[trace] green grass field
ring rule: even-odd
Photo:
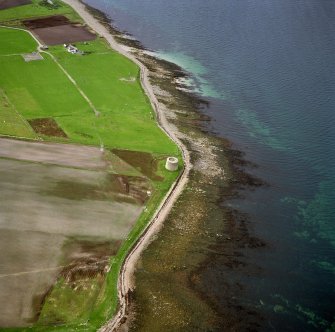
[[[91,304],[83,292],[76,297],[59,282],[55,285],[52,294],[57,297],[62,308],[55,310],[46,299],[46,306],[42,308],[41,321],[30,329],[7,329],[11,331],[94,331],[115,313],[117,306],[117,280],[120,269],[127,253],[134,244],[172,184],[178,176],[178,172],[171,173],[164,169],[164,157],[168,155],[181,156],[178,148],[157,125],[155,114],[139,82],[139,68],[129,60],[109,48],[105,41],[99,38],[88,43],[76,43],[77,47],[87,54],[77,55],[70,54],[61,46],[50,47],[48,51],[75,81],[78,86],[74,85],[50,55],[42,52],[43,60],[25,62],[20,54],[35,51],[37,46],[35,41],[27,32],[0,27],[0,134],[27,138],[92,145],[99,145],[103,143],[104,147],[148,152],[160,159],[157,175],[163,177],[164,181],[152,181],[153,193],[143,212],[111,263],[111,270],[108,274],[103,289],[95,304]],[[33,0],[33,4],[0,11],[0,22],[13,26],[21,26],[19,19],[66,13],[67,17],[80,21],[77,14],[69,7],[63,4],[54,11],[38,5],[40,0]],[[68,139],[35,134],[26,120],[52,117],[66,134]],[[58,315],[65,325],[61,326],[43,326],[43,317]],[[89,98],[100,115],[95,115],[90,105],[81,94],[78,88]],[[84,308],[82,312],[73,311],[73,307]],[[84,327],[80,324],[89,318],[89,322]],[[71,303],[66,303],[71,296]]]
[[[6,135],[22,137],[35,139],[37,136],[33,130],[28,123],[28,122],[23,119],[17,112],[14,107],[9,101],[7,97],[4,92],[5,91],[0,90],[0,135]]]
[[[0,86],[16,109],[26,119],[53,117],[67,135],[70,141],[85,144],[97,145],[102,142],[105,146],[113,148],[130,149],[161,154],[178,154],[177,148],[157,126],[151,106],[141,87],[138,79],[139,73],[137,66],[124,57],[113,51],[101,40],[97,40],[88,44],[77,44],[79,48],[91,53],[84,55],[74,55],[67,52],[62,46],[51,48],[50,51],[77,83],[92,102],[101,115],[96,117],[86,100],[82,97],[77,88],[62,71],[50,56],[43,53],[44,60],[25,62],[20,55],[0,56],[0,65],[2,69],[0,77]],[[5,37],[5,42],[0,48],[0,52],[10,54],[17,54],[18,50],[23,53],[30,52],[36,48],[36,43],[30,35],[23,31],[0,28],[1,35]],[[20,48],[10,41],[17,39],[21,41]],[[133,81],[126,81],[130,78],[137,79]],[[58,138],[47,138],[54,140]]]
[[[4,28],[0,28],[0,56],[15,54],[27,53],[35,51],[37,47],[36,41],[28,34],[22,31],[15,30]]]
[[[48,55],[43,54],[44,60],[38,61],[33,61],[26,63],[20,55],[4,57],[0,57],[0,65],[2,70],[0,77],[0,87],[5,90],[8,97],[17,110],[27,119],[60,116],[66,116],[77,113],[84,114],[90,114],[90,107],[77,90],[55,63]]]
[[[61,14],[65,15],[73,20],[80,21],[82,20],[79,17],[72,9],[72,8],[58,0],[53,1],[57,4],[57,8],[53,9],[46,6],[41,6],[40,4],[41,0],[32,0],[31,4],[15,7],[9,8],[4,10],[0,10],[0,23],[7,21],[30,18],[32,17],[36,17],[49,16],[54,15]]]

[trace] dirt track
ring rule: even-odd
[[[85,6],[77,0],[62,0],[66,3],[73,7],[77,12],[85,21],[90,27],[107,40],[111,47],[137,64],[140,68],[140,74],[141,82],[145,92],[149,98],[152,106],[156,113],[159,126],[180,148],[182,152],[185,168],[175,184],[170,190],[161,204],[157,209],[155,214],[135,246],[129,253],[122,267],[118,283],[120,307],[118,312],[113,319],[100,329],[100,332],[112,331],[120,326],[122,319],[126,316],[127,308],[127,293],[135,287],[132,278],[136,263],[142,252],[150,242],[152,236],[159,231],[166,217],[169,213],[173,205],[183,190],[188,180],[188,175],[191,168],[190,156],[188,150],[178,137],[178,132],[173,129],[169,124],[149,82],[148,73],[148,69],[133,55],[115,41],[113,37],[105,27],[87,11]]]

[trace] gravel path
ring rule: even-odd
[[[152,219],[134,247],[129,253],[122,267],[118,282],[119,304],[120,302],[119,310],[115,316],[100,329],[100,332],[112,331],[116,329],[121,323],[122,318],[126,316],[127,308],[127,297],[128,291],[134,288],[133,275],[136,263],[142,252],[150,242],[153,235],[158,232],[169,212],[184,188],[188,180],[188,175],[191,168],[190,156],[188,151],[182,142],[178,138],[178,133],[169,125],[151,86],[148,76],[148,70],[134,55],[130,53],[121,45],[116,42],[106,27],[102,24],[87,11],[85,6],[77,0],[62,0],[72,7],[85,21],[87,25],[97,32],[100,36],[104,37],[113,49],[130,59],[140,67],[140,79],[145,92],[149,98],[153,108],[157,115],[157,120],[160,127],[181,149],[185,166],[180,176],[174,185],[167,194],[165,198],[156,211]]]

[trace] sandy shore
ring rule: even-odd
[[[72,7],[84,20],[89,27],[96,31],[96,33],[105,38],[113,49],[130,59],[140,67],[140,76],[142,85],[145,92],[149,98],[153,108],[157,115],[158,126],[178,145],[182,152],[185,166],[180,176],[161,203],[148,225],[135,246],[129,253],[122,267],[118,282],[119,309],[115,316],[100,329],[101,332],[110,331],[114,330],[120,325],[122,318],[127,315],[127,293],[135,287],[133,277],[136,263],[142,252],[150,242],[151,237],[158,232],[170,210],[187,183],[189,172],[191,168],[190,156],[188,151],[185,146],[178,137],[178,133],[174,127],[170,126],[156,97],[148,78],[148,70],[134,55],[130,53],[121,45],[116,42],[106,27],[91,15],[83,4],[77,0],[62,0]]]

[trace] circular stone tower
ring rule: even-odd
[[[174,157],[168,157],[166,161],[165,168],[170,171],[176,171],[178,168],[178,158]]]

